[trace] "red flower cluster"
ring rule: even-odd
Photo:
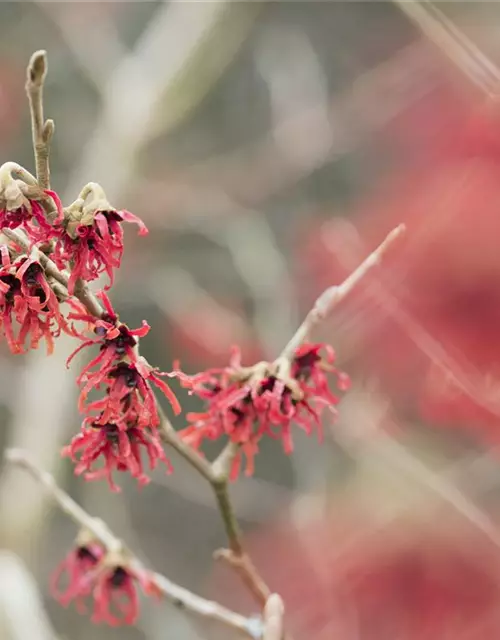
[[[79,613],[86,613],[86,601],[93,600],[93,608],[92,623],[105,623],[111,626],[118,626],[126,624],[134,624],[139,614],[139,605],[136,584],[148,595],[156,591],[148,573],[117,565],[107,566],[105,559],[105,551],[99,543],[78,546],[72,550],[56,569],[51,579],[51,591],[54,598],[66,608],[73,601]]]
[[[94,329],[95,337],[84,341],[70,358],[83,348],[95,345],[99,346],[99,354],[84,369],[76,380],[81,387],[79,410],[86,415],[80,432],[63,451],[63,455],[70,456],[76,463],[75,474],[82,474],[89,480],[106,477],[113,491],[119,491],[112,478],[113,470],[127,471],[142,484],[146,484],[149,480],[144,471],[141,459],[141,449],[145,450],[152,469],[161,460],[170,472],[171,467],[162,448],[158,431],[160,419],[151,383],[160,388],[169,400],[176,414],[180,413],[180,406],[174,394],[161,378],[165,374],[151,367],[137,352],[137,338],[147,334],[150,328],[145,322],[141,328],[132,330],[120,322],[106,294],[100,293],[107,313],[99,321],[84,313],[70,313],[70,319],[87,321]],[[104,389],[104,396],[88,402],[89,393]],[[105,467],[93,471],[93,465],[102,455]]]
[[[25,353],[25,343],[28,338],[32,349],[37,348],[41,339],[45,338],[49,355],[53,350],[53,338],[58,336],[62,330],[66,330],[67,326],[59,307],[59,301],[51,287],[40,264],[35,259],[22,256],[12,261],[8,248],[4,245],[0,247],[1,256],[0,279],[0,328],[13,354]],[[13,325],[13,320],[20,326],[16,337]]]
[[[92,210],[89,215],[84,215],[77,221],[68,223],[57,241],[54,252],[54,260],[60,269],[70,263],[72,267],[68,288],[69,293],[73,294],[76,283],[80,279],[86,282],[95,281],[103,272],[109,276],[109,284],[106,289],[112,285],[114,277],[114,269],[120,267],[123,251],[123,231],[121,223],[125,221],[137,224],[139,228],[139,235],[146,235],[149,231],[140,219],[128,211],[118,211],[111,208],[102,209],[98,208]]]
[[[62,204],[56,192],[49,190],[40,191],[40,199],[26,198],[16,185],[16,196],[11,200],[7,197],[0,198],[0,229],[11,229],[22,228],[34,243],[46,242],[59,235],[61,223],[64,217]],[[44,209],[41,203],[43,200],[48,201],[53,200],[56,216],[53,225],[48,222]]]
[[[327,373],[336,375],[338,389],[345,390],[349,385],[348,377],[333,366],[335,355],[332,348],[322,344],[304,344],[296,350],[294,358],[285,371],[279,360],[272,364],[263,363],[247,368],[241,366],[239,351],[235,348],[229,366],[221,369],[213,369],[191,376],[177,370],[172,374],[179,378],[182,385],[207,403],[203,413],[191,413],[186,416],[191,425],[178,434],[198,450],[204,440],[217,440],[224,435],[241,447],[234,463],[230,478],[235,479],[239,472],[242,452],[247,458],[246,475],[252,475],[254,468],[254,457],[257,452],[260,439],[264,436],[282,440],[285,453],[290,454],[293,449],[291,427],[295,423],[309,435],[316,428],[321,438],[320,412],[325,406],[335,414],[339,398],[329,389]],[[325,358],[320,354],[325,351]]]

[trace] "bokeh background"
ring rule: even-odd
[[[24,93],[25,66],[34,49],[47,49],[50,67],[46,87],[46,115],[57,123],[52,155],[52,183],[67,205],[90,179],[102,184],[112,202],[141,216],[152,232],[144,239],[127,232],[127,253],[111,298],[131,326],[146,317],[153,329],[141,347],[149,361],[169,371],[175,357],[191,372],[226,362],[232,344],[240,344],[247,363],[277,355],[321,290],[342,280],[398,222],[407,222],[408,236],[380,268],[347,297],[316,335],[336,347],[339,365],[354,379],[335,424],[326,423],[324,445],[296,431],[296,454],[288,459],[274,442],[263,445],[254,477],[241,479],[231,490],[249,547],[270,585],[284,596],[293,637],[323,640],[489,640],[500,635],[500,511],[500,208],[500,5],[496,2],[226,2],[0,2],[0,157],[33,168],[28,108]],[[123,492],[113,496],[104,484],[82,482],[58,453],[79,427],[74,376],[63,364],[73,344],[61,337],[54,357],[41,352],[15,358],[0,346],[0,446],[26,447],[91,512],[102,517],[152,566],[187,587],[251,615],[256,608],[227,568],[213,565],[212,551],[225,542],[209,489],[174,455],[175,474],[154,473],[151,485],[139,492],[135,484],[120,478]],[[188,617],[168,605],[143,602],[143,614],[135,629],[94,628],[87,619],[52,602],[47,586],[51,572],[72,545],[76,527],[58,512],[37,485],[20,471],[0,467],[0,639],[142,640],[222,638],[231,635]],[[179,390],[185,409],[193,402]]]

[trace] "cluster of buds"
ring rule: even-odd
[[[229,367],[213,369],[194,375],[187,375],[178,369],[171,374],[178,377],[182,385],[205,402],[205,410],[200,413],[188,413],[187,418],[190,425],[178,434],[197,450],[205,440],[218,440],[224,436],[238,446],[231,473],[231,479],[235,479],[239,473],[242,453],[247,458],[246,475],[252,475],[254,470],[254,458],[258,450],[259,442],[264,435],[281,440],[286,454],[291,454],[293,450],[292,427],[295,423],[309,436],[316,428],[320,440],[322,436],[320,416],[322,409],[327,408],[335,415],[339,397],[329,389],[328,373],[336,376],[338,390],[346,390],[349,385],[349,378],[334,367],[335,354],[332,348],[323,344],[304,344],[295,350],[292,359],[280,358],[272,363],[262,362],[250,367],[242,367],[240,351],[234,347]]]
[[[79,535],[73,548],[54,571],[51,580],[51,594],[62,606],[66,607],[73,603],[80,614],[87,613],[89,603],[93,604],[92,622],[117,626],[134,624],[138,618],[139,612],[138,587],[147,595],[158,595],[158,591],[149,573],[143,569],[133,566],[131,561],[123,551],[116,553],[108,552],[100,542],[96,542],[87,532],[83,531]]]

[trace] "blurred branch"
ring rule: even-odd
[[[8,552],[0,552],[0,635],[5,640],[56,640],[56,634],[44,609],[41,595],[38,591],[35,580],[18,557]]]
[[[356,419],[351,422],[358,426],[357,432],[351,428],[351,424],[340,430],[337,425],[331,429],[331,434],[343,447],[357,457],[363,451],[370,463],[376,462],[383,464],[384,469],[391,468],[397,471],[397,478],[402,473],[429,491],[451,507],[484,535],[496,548],[500,549],[500,533],[495,525],[486,514],[472,502],[454,485],[444,476],[425,465],[424,463],[384,430],[384,426],[391,430],[391,425],[381,425],[387,419],[385,402],[381,401],[375,405],[373,391],[370,394],[372,401],[367,403],[362,397],[350,397],[357,411]]]
[[[182,115],[195,104],[198,97],[191,92],[185,93],[189,87],[196,87],[203,78],[193,79],[201,70],[195,65],[205,59],[210,48],[220,48],[223,40],[220,36],[220,29],[224,28],[225,39],[231,32],[231,17],[242,13],[254,16],[260,3],[239,3],[235,5],[228,0],[220,0],[216,2],[192,4],[188,3],[162,3],[139,39],[133,52],[126,56],[109,79],[102,98],[103,106],[101,117],[93,135],[87,143],[75,181],[70,183],[70,191],[77,192],[82,181],[93,179],[106,185],[106,191],[113,200],[126,187],[129,176],[133,173],[136,154],[151,134],[155,114],[160,107],[167,116],[168,123],[162,123],[162,133],[174,126]],[[134,91],[134,100],[130,99],[130,90]]]
[[[296,323],[298,312],[293,296],[293,287],[288,271],[286,260],[279,248],[274,232],[263,213],[244,206],[230,198],[223,190],[206,185],[190,185],[177,182],[169,186],[146,179],[139,188],[139,199],[144,200],[146,191],[158,210],[176,211],[178,216],[174,219],[165,216],[155,222],[159,227],[169,229],[187,229],[206,238],[229,253],[236,271],[251,297],[254,306],[253,323],[261,343],[269,355],[275,353],[283,334],[291,334]],[[170,316],[176,306],[176,299],[169,299],[167,312]],[[258,252],[253,247],[260,247]],[[162,202],[166,197],[168,202]]]
[[[266,353],[271,354],[275,353],[282,335],[292,333],[297,313],[296,306],[293,301],[293,289],[285,259],[278,247],[271,226],[261,212],[239,211],[243,208],[234,203],[231,219],[218,227],[209,225],[197,229],[229,252],[239,276],[246,286],[254,304],[254,325],[261,343]]]
[[[215,19],[199,15],[201,7],[197,6],[197,12],[188,18],[188,27],[184,24],[184,20],[179,13],[178,18],[184,37],[189,28],[186,44],[190,47],[190,32],[198,39],[187,56],[181,54],[183,67],[171,79],[162,95],[151,121],[148,133],[148,140],[166,134],[182,123],[200,103],[217,81],[237,58],[239,50],[248,40],[248,36],[256,21],[266,4],[260,0],[251,2],[235,3],[228,0],[218,0],[210,4],[221,5],[216,10]],[[175,56],[179,56],[179,42],[175,42]],[[206,23],[198,32],[196,22]]]
[[[266,27],[256,50],[256,59],[257,67],[268,88],[272,122],[272,136],[279,152],[288,164],[293,166],[299,172],[308,173],[315,166],[317,159],[328,155],[333,147],[333,125],[329,110],[328,82],[317,53],[312,45],[310,38],[302,29],[285,24]],[[308,114],[308,127],[299,126],[303,114]]]
[[[9,463],[19,466],[30,474],[52,497],[62,511],[82,528],[90,532],[95,538],[103,544],[110,553],[124,551],[126,547],[123,541],[115,536],[104,522],[92,516],[82,509],[68,494],[58,487],[53,477],[47,472],[38,467],[25,451],[10,449],[6,453],[6,459]],[[202,617],[218,621],[231,628],[244,633],[249,637],[255,639],[261,636],[259,620],[252,618],[246,618],[223,607],[217,603],[202,598],[172,582],[163,575],[152,572],[151,576],[157,588],[175,606]],[[141,572],[146,571],[136,556],[131,556],[130,567]]]
[[[177,267],[173,266],[158,269],[152,276],[149,288],[151,297],[166,316],[188,333],[198,342],[204,341],[204,345],[211,351],[227,351],[227,335],[233,335],[237,343],[244,342],[249,336],[249,330],[244,320],[240,315],[221,305],[205,290],[200,287],[189,272]],[[204,315],[203,330],[200,329],[198,312],[203,310]],[[197,319],[190,324],[187,319],[190,314]]]
[[[63,6],[59,3],[47,2],[43,0],[36,0],[37,5],[51,20],[60,33],[66,46],[88,81],[92,84],[99,93],[105,91],[106,84],[114,69],[120,64],[120,60],[127,54],[120,41],[113,21],[105,16],[87,25],[82,26],[81,15],[78,4],[67,3]],[[89,46],[89,28],[92,28],[92,46]]]
[[[492,61],[430,0],[392,0],[402,12],[419,27],[423,34],[431,40],[451,61],[460,71],[490,97],[498,96],[500,88],[500,71]]]
[[[268,599],[265,606],[263,615],[264,619],[264,629],[263,640],[281,640],[283,636],[284,630],[283,625],[284,605],[279,595],[273,593]]]
[[[254,206],[294,184],[318,168],[355,150],[367,136],[382,128],[395,117],[414,103],[415,99],[430,90],[437,82],[440,66],[423,40],[399,50],[391,59],[360,75],[345,93],[333,98],[327,108],[331,130],[330,145],[315,145],[316,153],[309,156],[307,163],[291,163],[278,144],[280,126],[303,139],[319,119],[317,106],[305,106],[301,111],[292,113],[282,125],[275,123],[273,132],[245,147],[200,163],[189,168],[184,180],[210,191],[216,186],[234,200],[249,206]],[[175,184],[164,183],[161,190],[152,201],[150,191],[141,194],[139,199],[147,209],[149,201],[154,202],[155,212],[162,204],[161,199],[166,200],[164,207],[171,210],[177,205],[179,196],[184,197],[186,193],[178,189],[179,176],[175,176]]]
[[[488,394],[482,386],[474,383],[476,377],[476,369],[471,365],[467,364],[463,365],[445,349],[443,345],[433,336],[407,311],[393,292],[383,273],[371,281],[366,289],[366,294],[373,298],[396,323],[406,332],[408,336],[421,350],[428,357],[431,362],[445,371],[461,391],[471,399],[475,404],[494,416],[500,417],[500,403],[495,395]],[[342,250],[335,250],[337,257],[346,269],[351,269],[364,250],[360,235],[350,221],[342,221]],[[403,268],[408,268],[408,262],[412,247],[408,247]],[[417,251],[420,245],[417,241],[412,250]],[[420,240],[422,236],[411,236]],[[372,321],[370,329],[376,325]],[[458,190],[453,186],[454,193]],[[362,313],[367,313],[365,308]],[[425,228],[422,233],[426,232]]]

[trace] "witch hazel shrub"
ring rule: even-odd
[[[247,618],[191,593],[143,565],[126,545],[103,523],[82,510],[24,451],[8,450],[7,459],[25,468],[48,490],[60,508],[78,525],[74,545],[56,569],[50,586],[54,596],[64,607],[73,604],[80,613],[90,612],[92,622],[113,625],[134,624],[139,614],[139,592],[169,600],[189,612],[214,619],[253,638],[263,637],[268,619],[282,618],[283,609],[246,552],[230,500],[228,482],[237,480],[243,462],[247,476],[252,473],[262,438],[280,439],[284,454],[293,455],[293,433],[298,429],[321,438],[321,416],[324,411],[335,417],[342,393],[349,388],[348,376],[336,368],[333,346],[312,341],[310,334],[367,271],[377,267],[387,249],[405,231],[401,225],[340,285],[327,288],[275,361],[243,365],[238,347],[234,347],[228,365],[188,375],[176,363],[171,372],[162,372],[140,354],[139,340],[147,337],[150,327],[145,320],[139,328],[132,328],[122,321],[112,304],[112,286],[123,255],[123,226],[132,223],[142,237],[149,232],[138,216],[111,205],[102,186],[94,182],[83,186],[73,203],[66,205],[50,185],[49,152],[54,124],[43,119],[42,92],[47,66],[44,51],[33,54],[28,69],[27,91],[32,113],[36,176],[12,161],[0,166],[0,331],[12,354],[20,355],[44,343],[49,357],[55,341],[63,332],[75,340],[75,350],[66,363],[79,388],[78,408],[82,426],[61,452],[74,463],[74,473],[85,481],[105,481],[111,491],[120,491],[117,476],[129,473],[141,486],[149,483],[148,470],[160,465],[168,473],[175,472],[169,462],[168,447],[173,448],[212,486],[229,546],[218,553],[244,582],[262,610],[262,616]],[[173,386],[183,386],[203,402],[203,410],[186,415],[187,425],[176,432],[154,394],[164,395],[174,415],[182,413]],[[201,452],[204,441],[221,441],[222,452],[210,462]],[[75,371],[70,362],[81,349],[89,353],[89,361],[81,371]],[[103,275],[104,289],[92,289]]]

